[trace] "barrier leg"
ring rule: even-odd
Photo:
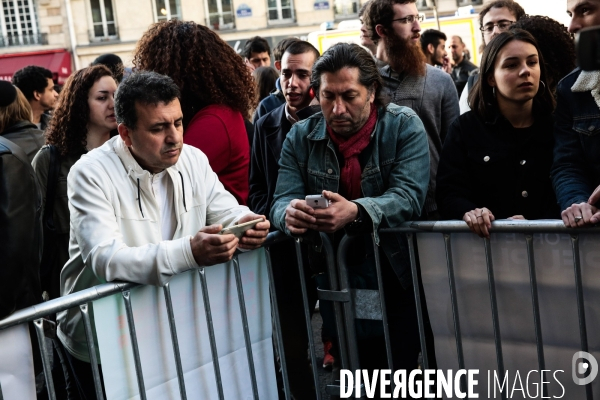
[[[304,310],[308,336],[312,370],[313,374],[313,378],[315,385],[315,389],[317,400],[321,400],[321,394],[319,388],[319,381],[315,349],[314,334],[311,322],[311,310],[308,300],[307,286],[304,274],[304,268],[300,243],[299,240],[295,240],[295,246],[301,286],[303,300]]]
[[[494,335],[496,351],[498,370],[501,377],[505,376],[505,370],[503,360],[502,346],[499,322],[497,300],[496,295],[492,258],[490,238],[484,238],[484,246],[485,250],[489,289],[492,317]],[[503,390],[500,395],[503,400],[506,400],[506,394]]]
[[[444,234],[444,240],[448,273],[452,311],[456,342],[457,353],[459,369],[465,369],[465,363],[462,342],[462,335],[460,325],[460,320],[458,307],[458,303],[455,278],[453,266],[453,260],[451,244],[451,234]],[[462,392],[466,392],[466,377],[462,376],[460,382]]]
[[[579,235],[571,235],[573,258],[577,302],[581,347],[582,351],[588,352],[587,328],[584,305],[583,288],[581,269],[579,246]],[[592,383],[591,382],[585,385],[586,393],[586,400],[592,400],[593,398]]]
[[[242,319],[246,349],[247,356],[253,392],[254,399],[258,400],[259,396],[253,357],[252,347],[247,316],[244,296],[238,257],[234,255],[233,262],[240,308],[240,312]]]
[[[2,389],[1,382],[0,385],[0,400],[4,400]]]
[[[224,394],[220,369],[218,353],[216,342],[212,315],[204,268],[199,268],[198,272],[202,288],[203,300],[205,311],[210,344],[211,348],[211,352],[219,399],[224,400]]]
[[[526,235],[525,237],[527,246],[528,264],[530,276],[531,291],[533,312],[538,361],[539,370],[541,371],[545,370],[545,362],[542,332],[539,306],[539,302],[535,264],[533,244],[533,235]],[[542,387],[542,395],[547,388],[547,384],[545,382]]]
[[[427,349],[425,333],[424,321],[420,289],[418,279],[418,268],[416,260],[414,241],[414,233],[407,233],[407,239],[408,243],[412,277],[413,283],[416,307],[417,307],[417,319],[418,323],[421,347],[421,351],[423,359],[423,368],[428,370],[429,366],[428,352]]]
[[[52,377],[51,364],[49,357],[47,353],[47,349],[44,331],[44,320],[42,318],[34,320],[34,325],[36,329],[42,360],[46,384],[47,389],[50,400],[56,400],[56,396]]]
[[[290,400],[291,397],[288,374],[282,335],[280,318],[277,301],[277,296],[276,292],[269,246],[265,247],[267,266],[271,296],[272,315],[274,316],[275,326],[275,332],[280,360],[280,363],[282,371],[284,390],[286,400]]]
[[[380,303],[382,314],[382,319],[387,360],[388,362],[388,367],[391,371],[395,371],[393,366],[393,362],[391,348],[391,342],[389,330],[385,299],[380,258],[379,249],[376,243],[374,234],[371,234],[372,241],[374,252],[375,266],[379,291]],[[394,387],[394,383],[392,378],[391,385],[391,390],[393,393]]]
[[[134,362],[140,398],[144,400],[147,398],[146,394],[141,361],[137,339],[137,337],[134,320],[131,303],[130,294],[130,290],[121,292],[123,297],[126,310],[126,314],[127,318],[132,348],[134,358]]]
[[[96,394],[96,399],[101,400],[104,398],[102,388],[102,384],[99,371],[97,356],[95,346],[89,311],[89,307],[91,303],[79,305],[83,320],[88,348],[94,383]]]
[[[169,283],[166,283],[163,289],[168,317],[173,349],[178,379],[180,394],[182,400],[186,400],[187,398],[183,371],[181,357],[176,329],[175,318],[173,308]]]

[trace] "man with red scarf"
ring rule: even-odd
[[[320,232],[329,234],[336,248],[345,233],[355,236],[348,257],[351,286],[364,289],[378,289],[374,272],[374,250],[370,239],[373,232],[380,253],[385,297],[391,337],[394,369],[416,369],[420,347],[415,303],[406,238],[399,234],[378,234],[379,228],[392,228],[419,217],[425,200],[429,179],[429,156],[427,136],[422,122],[411,109],[393,104],[384,105],[380,98],[382,82],[375,62],[366,50],[355,44],[339,43],[330,48],[313,66],[311,84],[323,111],[293,125],[287,136],[281,152],[279,174],[270,216],[274,227],[311,244],[309,258],[320,288],[327,288],[328,282],[322,250]],[[358,321],[357,327],[361,368],[386,368],[382,324],[378,321]],[[314,209],[305,202],[305,195],[322,194],[329,202],[328,208]],[[321,310],[332,307],[330,302],[321,300]]]

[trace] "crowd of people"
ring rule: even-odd
[[[245,44],[241,57],[212,30],[195,22],[165,21],[152,25],[139,41],[133,55],[133,71],[124,77],[122,61],[115,55],[102,55],[91,65],[72,74],[58,95],[49,70],[31,65],[15,73],[12,83],[0,80],[0,237],[4,238],[0,319],[23,307],[62,296],[108,281],[118,280],[161,286],[179,272],[229,261],[236,251],[260,248],[269,232],[275,229],[301,239],[310,304],[316,304],[317,290],[330,288],[321,234],[328,234],[336,249],[345,234],[354,240],[349,260],[350,281],[355,288],[378,289],[373,260],[380,255],[394,369],[417,369],[420,347],[415,298],[406,236],[379,233],[379,228],[392,228],[411,220],[462,220],[480,237],[489,237],[494,219],[561,219],[569,229],[600,224],[600,72],[576,69],[574,34],[586,27],[600,25],[600,0],[564,0],[572,22],[568,28],[548,17],[531,16],[514,0],[496,0],[485,4],[478,17],[484,45],[478,67],[462,39],[433,29],[421,32],[422,17],[414,0],[369,0],[360,8],[361,45],[337,43],[321,54],[310,42],[286,37],[272,51],[267,40],[256,36]],[[316,398],[306,353],[308,339],[292,241],[272,247],[271,256],[291,391],[296,399]],[[96,398],[83,324],[78,309],[57,314],[58,340],[54,340],[58,397],[72,399]],[[381,323],[361,320],[357,325],[361,369],[387,368]],[[340,356],[331,302],[320,301],[325,367],[331,367]],[[435,368],[434,340],[423,299],[429,366]],[[220,233],[223,228],[258,220],[242,237]],[[309,195],[322,195],[319,208],[305,199]]]

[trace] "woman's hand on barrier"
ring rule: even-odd
[[[265,220],[256,224],[253,228],[246,231],[239,242],[238,247],[242,249],[252,250],[260,247],[264,242],[269,232],[270,223],[264,215],[258,215],[253,213],[245,216],[238,221],[238,225],[247,222],[252,221],[259,218],[263,218]]]
[[[192,253],[196,262],[199,266],[208,266],[226,262],[231,260],[239,242],[237,237],[233,234],[219,235],[223,225],[210,225],[201,229],[190,241]]]
[[[316,219],[314,216],[315,210],[311,207],[307,205],[305,200],[295,199],[290,202],[290,203],[286,209],[286,214],[285,218],[286,226],[292,235],[298,236],[304,234],[309,229],[317,230]]]
[[[343,228],[358,217],[359,210],[357,204],[347,200],[342,196],[340,194],[324,190],[322,193],[325,198],[329,201],[329,207],[315,210],[314,216],[316,217],[317,230],[322,232],[331,233]]]
[[[467,224],[472,231],[478,235],[483,238],[490,238],[489,231],[491,227],[491,222],[495,220],[494,216],[490,210],[484,207],[482,208],[477,208],[473,210],[469,211],[464,214],[463,219]]]
[[[582,203],[574,204],[562,211],[561,217],[566,227],[575,228],[594,224],[600,222],[600,212],[596,207],[583,201]]]

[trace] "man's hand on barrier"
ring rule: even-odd
[[[226,262],[231,260],[239,242],[237,237],[233,234],[219,235],[223,225],[212,225],[202,228],[191,240],[191,247],[194,258],[197,264],[201,266],[208,266]]]
[[[317,229],[316,220],[314,216],[315,210],[311,207],[307,205],[305,200],[295,199],[290,202],[290,203],[286,209],[286,214],[285,218],[286,226],[292,235],[296,235],[297,236],[306,233],[307,229]]]
[[[482,208],[477,208],[473,210],[469,211],[464,214],[463,219],[467,224],[472,231],[477,234],[483,238],[490,238],[489,231],[491,227],[491,222],[495,220],[494,216],[490,210],[484,207]]]
[[[340,194],[324,190],[322,193],[325,198],[329,201],[329,207],[321,209],[316,209],[314,215],[316,219],[317,230],[328,233],[332,233],[344,227],[358,217],[358,206],[357,204],[347,200],[342,196]]]
[[[256,224],[253,228],[246,231],[242,237],[238,246],[239,248],[244,249],[250,250],[258,248],[264,243],[269,232],[270,223],[264,215],[258,215],[253,213],[245,216],[241,218],[238,222],[240,224],[247,222],[252,221],[259,218],[263,218],[265,220]]]
[[[600,214],[599,210],[588,202],[581,202],[583,203],[573,204],[561,212],[561,217],[566,227],[575,228],[594,224],[600,222]],[[593,197],[589,198],[593,201]]]

